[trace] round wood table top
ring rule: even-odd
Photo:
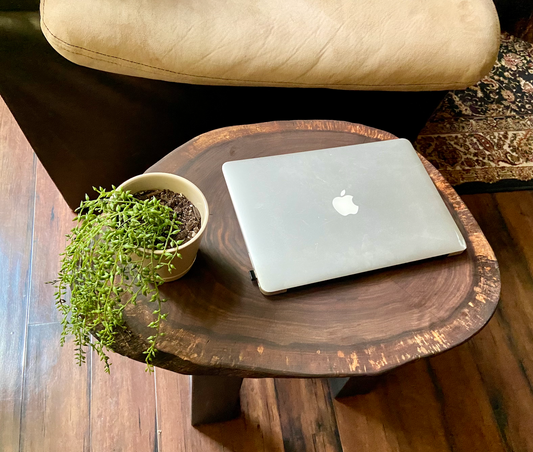
[[[495,310],[500,295],[500,281],[498,265],[492,250],[476,222],[460,198],[435,168],[422,157],[422,161],[466,239],[468,251],[456,256],[427,260],[289,290],[283,294],[268,297],[261,294],[256,284],[250,280],[249,272],[252,268],[221,169],[225,161],[326,148],[396,138],[391,134],[361,125],[343,122],[319,120],[275,122],[238,126],[215,130],[200,136],[179,147],[148,170],[174,173],[189,179],[204,192],[210,207],[210,219],[196,262],[190,272],[180,280],[160,286],[168,318],[161,326],[165,335],[158,343],[159,353],[153,364],[184,374],[250,377],[333,377],[375,375],[416,359],[442,352],[467,340],[486,324]],[[144,362],[145,338],[153,333],[146,325],[151,321],[153,307],[143,302],[125,312],[127,329],[118,339],[115,351]]]

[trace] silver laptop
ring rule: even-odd
[[[223,172],[260,289],[266,295],[282,292],[290,288],[433,257],[461,253],[467,246],[455,222],[409,141],[402,139],[348,146],[227,162],[223,166]]]

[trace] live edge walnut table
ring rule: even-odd
[[[223,163],[232,160],[319,149],[396,138],[391,134],[357,124],[331,121],[291,121],[239,126],[216,130],[200,136],[176,149],[148,170],[174,173],[189,179],[201,189],[207,198],[211,212],[208,226],[196,262],[188,274],[180,280],[161,286],[168,318],[162,325],[165,335],[158,344],[159,354],[154,362],[156,366],[192,376],[192,424],[198,424],[229,419],[239,414],[239,390],[243,378],[278,377],[329,377],[333,394],[338,396],[369,391],[376,376],[410,361],[443,352],[469,339],[487,323],[495,309],[499,298],[500,284],[498,265],[492,250],[471,214],[453,189],[433,166],[420,157],[465,237],[468,247],[462,255],[434,259],[289,290],[286,294],[265,297],[250,279],[249,272],[252,268],[221,169]],[[144,361],[145,339],[153,333],[145,326],[150,322],[152,307],[143,302],[125,312],[126,329],[119,338],[115,351],[136,360]]]

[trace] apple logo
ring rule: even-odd
[[[353,196],[347,195],[345,190],[343,190],[339,197],[335,197],[332,202],[333,206],[337,212],[344,216],[352,214],[357,214],[359,207],[353,203]]]

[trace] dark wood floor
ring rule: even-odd
[[[91,452],[130,451],[141,452],[284,451],[405,452],[462,451],[466,452],[533,451],[533,192],[502,193],[493,195],[472,195],[463,197],[494,248],[502,269],[502,299],[495,315],[484,330],[467,343],[437,357],[409,364],[387,375],[381,385],[371,394],[334,401],[321,380],[247,380],[242,388],[242,416],[238,420],[194,429],[189,425],[188,378],[159,369],[152,375],[145,373],[142,364],[114,355],[111,375],[104,374],[102,364],[89,357],[88,365],[80,368],[74,363],[72,346],[58,347],[60,325],[53,301],[53,289],[43,283],[54,278],[59,256],[72,214],[49,179],[4,104],[0,103],[0,451]]]

